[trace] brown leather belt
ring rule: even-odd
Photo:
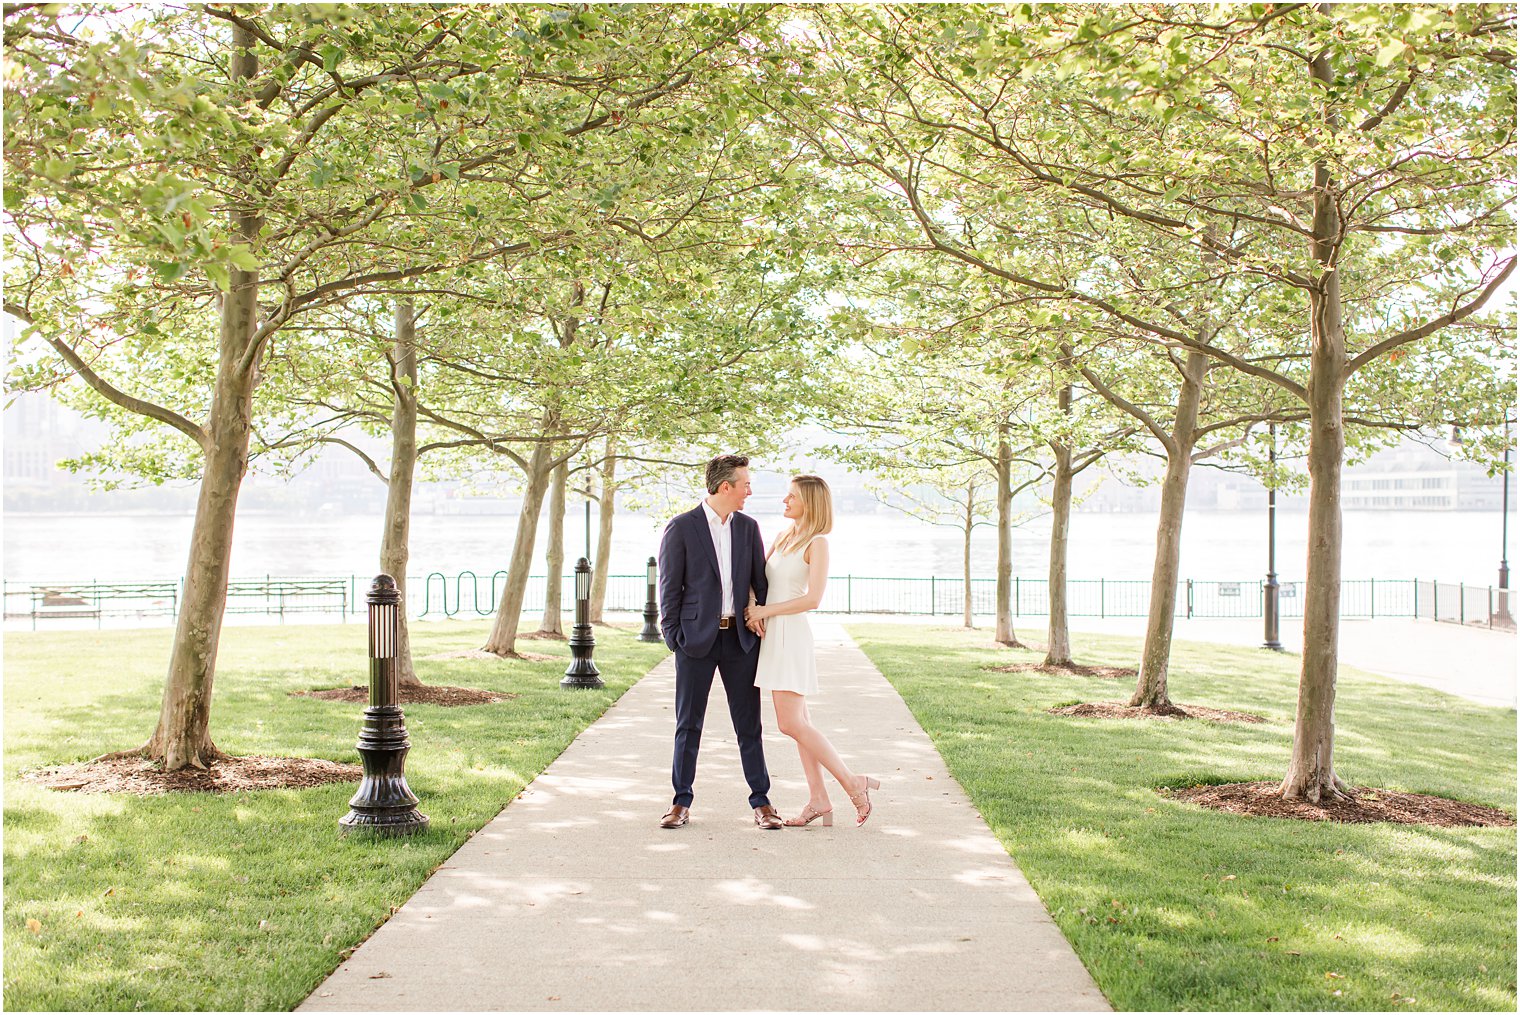
[[[735,617],[730,615],[731,616],[720,616],[719,621],[719,630],[727,630],[734,626]]]

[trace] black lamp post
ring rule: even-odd
[[[339,821],[341,835],[358,832],[385,837],[419,833],[428,829],[429,819],[417,810],[418,797],[411,791],[405,779],[404,765],[410,746],[398,698],[397,655],[397,622],[401,596],[391,575],[378,574],[368,592],[370,673],[369,678],[369,705],[365,710],[357,747],[363,761],[363,778],[350,803],[350,812]]]
[[[1268,570],[1263,592],[1264,599],[1263,606],[1265,629],[1264,647],[1273,650],[1282,650],[1279,638],[1279,586],[1275,569],[1275,474],[1268,489]],[[1269,466],[1275,470],[1275,423],[1269,423],[1270,442],[1269,447]]]
[[[576,616],[569,643],[573,658],[560,683],[561,688],[599,689],[605,686],[593,659],[595,643],[589,619],[589,602],[591,578],[591,568],[587,559],[583,557],[575,565]]]
[[[640,642],[662,642],[663,638],[658,628],[658,606],[656,598],[657,566],[656,558],[652,556],[648,560],[646,572],[647,584],[647,596],[644,611],[644,626],[639,636]]]

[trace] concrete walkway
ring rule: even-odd
[[[1406,618],[1342,620],[1340,626],[1339,663],[1452,694],[1485,705],[1515,708],[1517,697],[1517,641],[1516,632]],[[1179,619],[1174,623],[1174,640],[1260,646],[1264,638],[1261,620]],[[1072,618],[1071,629],[1145,637],[1145,619],[1100,620],[1096,618]],[[1303,622],[1296,618],[1283,622],[1278,635],[1285,652],[1302,653]],[[1036,636],[1043,643],[1043,632]]]
[[[815,619],[825,691],[813,703],[814,719],[856,769],[882,779],[870,822],[857,830],[847,799],[835,787],[836,826],[763,832],[754,827],[722,691],[714,681],[690,825],[665,831],[656,822],[668,805],[675,674],[669,659],[634,687],[497,817],[465,845],[297,1010],[1108,1010],[1107,1003],[1031,888],[956,783],[896,692],[830,618]],[[805,802],[806,792],[793,743],[778,733],[767,701],[766,744],[774,804],[789,817]]]

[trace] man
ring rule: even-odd
[[[675,792],[671,807],[660,822],[662,828],[682,828],[688,821],[702,728],[715,669],[721,675],[757,826],[771,831],[784,825],[768,798],[770,781],[763,754],[760,692],[754,681],[763,622],[749,629],[743,624],[744,610],[751,602],[764,604],[767,592],[764,552],[757,522],[740,511],[751,491],[747,456],[724,455],[710,461],[706,471],[707,496],[695,509],[673,518],[664,531],[659,552],[661,627],[666,645],[676,654],[676,727],[672,779]]]

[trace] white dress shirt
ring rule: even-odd
[[[700,503],[707,518],[709,530],[717,556],[721,585],[720,616],[728,616],[737,614],[734,608],[733,567],[732,519],[734,515],[730,513],[727,522],[721,518],[705,499]]]

